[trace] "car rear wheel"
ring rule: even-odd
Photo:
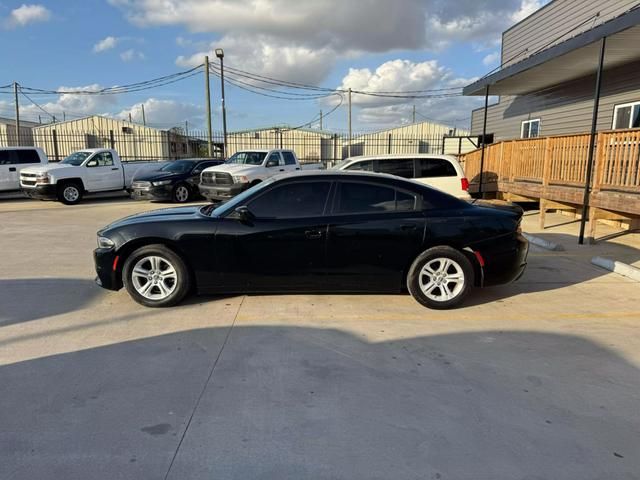
[[[123,273],[123,279],[124,285],[130,295],[136,302],[149,307],[169,307],[177,304],[184,299],[190,289],[190,277],[189,272],[183,260],[170,249],[162,245],[150,245],[138,249],[132,253],[124,264]]]
[[[446,309],[455,307],[461,303],[473,282],[474,271],[471,262],[462,252],[446,246],[441,246],[428,249],[415,259],[409,271],[407,279],[408,290],[415,299],[424,306],[435,309]]]
[[[66,205],[73,205],[79,203],[82,199],[82,194],[83,192],[81,186],[76,182],[65,182],[58,186],[57,192],[58,200]]]
[[[188,187],[183,184],[178,184],[174,189],[173,194],[173,198],[176,203],[187,203],[190,199],[190,191]]]

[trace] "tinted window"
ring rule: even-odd
[[[303,183],[293,183],[276,187],[248,204],[249,209],[257,218],[295,218],[321,216],[324,210],[330,188],[330,182],[305,182]]]
[[[23,164],[35,164],[40,163],[40,158],[36,150],[17,150],[18,163]]]
[[[295,157],[292,152],[290,152],[286,151],[281,153],[284,158],[285,165],[295,165],[296,161]]]
[[[392,188],[369,184],[361,183],[349,183],[345,182],[340,184],[340,192],[337,213],[371,213],[391,211],[395,211],[395,190]]]
[[[372,171],[374,170],[373,165],[373,161],[369,160],[365,161],[363,161],[357,162],[347,167],[345,170],[355,170],[368,171]]]
[[[280,154],[277,152],[272,152],[267,159],[266,167],[270,167],[275,166],[279,166],[280,164],[281,159],[280,158]]]
[[[18,164],[18,158],[14,150],[0,150],[0,165]]]
[[[405,192],[396,191],[396,211],[410,211],[415,209],[416,200],[415,196]]]
[[[392,159],[390,160],[379,160],[377,165],[376,172],[394,175],[404,178],[414,178],[413,159]]]
[[[422,158],[417,160],[416,178],[433,177],[442,177],[457,176],[455,168],[449,161],[443,159],[431,158]]]

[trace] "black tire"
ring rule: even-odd
[[[138,248],[125,261],[123,269],[123,283],[130,296],[139,304],[149,307],[171,307],[181,302],[189,292],[191,287],[191,278],[189,270],[182,258],[169,248],[159,243]],[[137,274],[135,278],[133,270],[136,266],[144,270],[146,265],[151,266],[151,275],[146,277],[148,283],[140,281],[145,279],[144,275]],[[160,279],[162,271],[170,271],[166,268],[168,264],[175,272],[175,282],[169,282],[170,279]],[[161,259],[158,266],[158,272],[154,271],[151,258],[157,258]],[[172,291],[162,298],[149,298],[155,295],[163,295],[163,287]],[[146,296],[140,292],[149,284],[148,292]],[[150,285],[155,279],[156,285]],[[157,282],[162,282],[162,286]]]
[[[262,181],[258,179],[256,180],[255,180],[250,183],[250,187],[252,187],[256,185],[257,185],[262,182]]]
[[[474,283],[474,269],[470,261],[464,253],[447,246],[439,246],[428,249],[418,256],[410,267],[407,277],[407,286],[412,297],[422,305],[432,309],[448,309],[458,306],[463,300]],[[429,270],[425,269],[428,264]]]
[[[79,203],[82,199],[83,194],[83,190],[82,186],[79,182],[71,181],[60,183],[57,188],[57,197],[60,202],[66,205],[74,205]]]
[[[173,190],[172,195],[173,202],[178,203],[186,203],[190,201],[192,197],[191,189],[184,183],[180,183],[175,186]],[[184,197],[184,193],[186,190],[186,197]]]

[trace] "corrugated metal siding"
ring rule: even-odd
[[[520,61],[535,53],[543,47],[548,48],[607,21],[623,13],[637,4],[637,0],[555,0],[518,24],[503,33],[502,44],[502,63],[506,65]],[[594,20],[581,25],[585,21],[597,13],[600,12],[600,16]],[[575,30],[571,30],[579,25],[581,26]],[[527,53],[523,51],[528,48]]]
[[[554,88],[524,96],[510,97],[502,97],[500,103],[489,107],[487,125],[487,133],[495,133],[495,140],[520,138],[521,121],[537,118],[541,118],[540,135],[557,135],[589,132],[591,125],[595,77],[589,76]],[[640,69],[640,62],[606,71],[603,76],[602,93],[597,126],[598,130],[607,130],[612,128],[613,114],[615,105],[636,101],[640,101],[640,78],[637,73]],[[482,134],[483,109],[472,112],[472,135]]]

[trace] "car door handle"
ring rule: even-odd
[[[278,171],[283,172],[285,171],[285,169],[281,169]]]
[[[9,170],[10,172],[14,172],[16,171],[16,167],[10,167]]]
[[[300,167],[296,167],[295,170],[300,170],[301,168]]]
[[[322,232],[319,230],[309,230],[305,231],[305,237],[308,239],[318,239],[322,238]]]
[[[118,167],[110,169],[113,171],[115,171],[120,170],[117,168]]]
[[[404,224],[400,226],[400,230],[403,231],[413,231],[417,229],[417,226],[414,224]]]

